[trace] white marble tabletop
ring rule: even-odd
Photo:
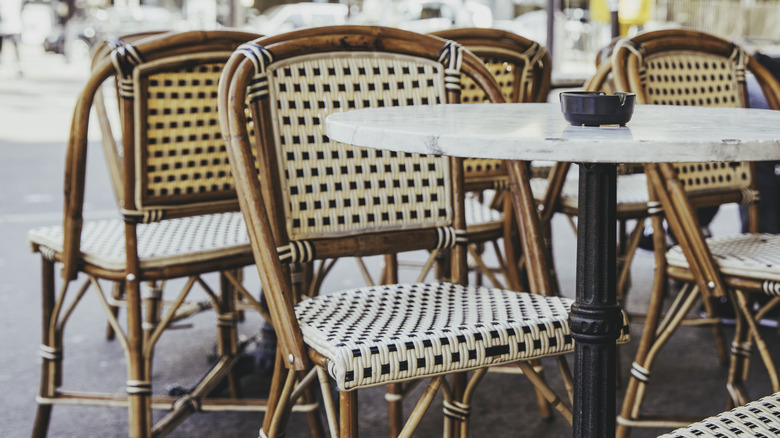
[[[718,161],[760,161],[780,159],[780,111],[753,109],[645,105],[637,105],[632,118],[625,127],[593,127],[573,126],[564,120],[559,103],[509,104],[473,104],[400,107],[354,110],[329,116],[326,122],[327,134],[331,139],[354,145],[410,152],[481,158],[616,163]]]

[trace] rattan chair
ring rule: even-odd
[[[250,239],[281,346],[271,398],[260,436],[277,437],[284,433],[289,407],[298,394],[296,383],[319,377],[333,437],[358,435],[357,389],[430,378],[430,383],[399,436],[410,436],[439,388],[443,389],[447,431],[466,427],[473,385],[463,386],[464,371],[475,370],[470,381],[477,382],[487,366],[505,362],[525,361],[573,351],[568,326],[569,299],[463,285],[466,278],[462,173],[461,160],[358,148],[333,142],[325,135],[325,117],[334,112],[367,107],[458,102],[461,73],[469,76],[496,101],[501,101],[500,89],[479,59],[454,42],[401,30],[366,26],[340,26],[301,30],[244,44],[229,62],[221,79],[220,115]],[[302,299],[291,283],[290,273],[295,264],[329,257],[374,255],[440,248],[452,247],[452,282],[395,284],[342,291]],[[261,134],[253,144],[247,134],[243,102],[247,98]],[[338,387],[340,408],[338,415],[330,394],[332,380]],[[454,373],[458,377],[451,386],[443,376]]]
[[[700,298],[711,317],[716,336],[720,336],[720,327],[711,303],[714,297],[732,296],[739,308],[736,334],[732,346],[728,387],[731,403],[738,405],[749,400],[742,386],[747,358],[753,345],[758,346],[776,392],[780,389],[775,371],[756,326],[756,317],[746,306],[753,292],[773,294],[780,279],[779,242],[775,236],[751,235],[704,240],[694,211],[696,207],[736,202],[747,204],[754,213],[758,198],[753,179],[752,165],[748,163],[694,163],[674,165],[666,164],[644,166],[650,189],[650,208],[654,237],[656,270],[651,299],[640,344],[637,351],[618,424],[618,436],[626,436],[630,427],[678,427],[691,421],[677,416],[648,416],[640,413],[651,375],[651,369],[659,350],[679,326],[694,303]],[[635,92],[639,104],[695,105],[748,107],[745,73],[751,72],[761,85],[771,108],[780,108],[780,85],[765,69],[733,43],[705,33],[679,29],[645,33],[617,44],[612,60],[612,69],[618,90]],[[662,316],[667,275],[686,282],[667,312]],[[664,218],[680,244],[667,252],[663,224]],[[757,269],[746,269],[754,266],[756,258],[762,258],[763,265]],[[751,229],[757,230],[756,215],[752,214]]]
[[[767,438],[780,436],[780,393],[776,393],[744,405],[660,436],[658,438],[740,438],[744,437]]]
[[[482,285],[482,276],[487,277],[494,287],[507,287],[513,290],[528,290],[528,282],[524,280],[522,259],[510,198],[507,194],[509,180],[505,165],[501,160],[466,158],[464,162],[464,177],[467,189],[465,205],[469,254],[473,262],[469,264],[476,277],[475,284]],[[482,59],[499,84],[506,102],[546,102],[550,92],[552,64],[549,53],[539,43],[507,31],[488,28],[455,28],[431,33],[436,36],[457,42]],[[466,76],[462,75],[461,103],[480,103],[489,102],[488,96]],[[498,266],[492,267],[484,260],[483,253],[487,244],[492,246]],[[532,176],[545,177],[550,167],[532,165]],[[539,402],[543,419],[553,415],[540,393]],[[491,368],[491,371],[521,372],[513,367]],[[506,284],[495,276],[500,272]],[[537,371],[541,373],[543,369],[537,364]],[[498,244],[503,241],[503,252]]]
[[[467,233],[470,244],[469,253],[473,260],[477,274],[477,284],[481,284],[481,277],[486,276],[494,287],[506,286],[496,277],[495,272],[501,273],[508,288],[515,290],[527,290],[520,274],[518,247],[513,243],[516,238],[516,226],[513,221],[508,196],[503,196],[509,184],[507,172],[501,160],[479,159],[464,159],[465,180],[469,191],[466,199]],[[458,42],[481,59],[499,83],[505,102],[545,102],[550,91],[552,64],[548,51],[538,43],[513,33],[497,29],[483,28],[457,28],[432,33],[438,37]],[[489,101],[487,95],[467,77],[462,76],[461,103],[480,103]],[[482,258],[484,244],[492,245],[498,265],[497,269],[489,266]],[[498,243],[506,234],[513,237],[504,240],[504,252],[500,250]],[[511,213],[505,218],[504,211]]]
[[[65,166],[65,217],[62,225],[33,229],[28,236],[32,250],[41,254],[43,269],[43,326],[41,386],[33,436],[46,436],[53,404],[73,404],[127,406],[131,436],[163,435],[196,410],[262,410],[264,401],[204,398],[228,375],[237,359],[236,296],[238,292],[259,311],[265,311],[242,286],[236,271],[254,262],[235,192],[231,171],[217,118],[217,85],[224,64],[239,45],[259,36],[254,33],[224,30],[165,34],[119,46],[97,62],[75,106]],[[192,392],[179,399],[152,395],[152,359],[157,341],[179,314],[194,285],[201,285],[217,314],[218,362]],[[63,330],[74,309],[89,288],[93,288],[127,357],[126,394],[109,394],[65,389],[63,379]],[[115,79],[119,90],[121,146],[114,159],[120,159],[122,172],[114,177],[121,188],[118,218],[84,222],[82,214],[87,177],[85,168],[91,107],[104,83]],[[187,279],[167,307],[161,306],[161,286],[142,291],[142,284],[157,284],[173,278]],[[113,297],[122,296],[128,312],[124,324],[116,317]],[[151,408],[171,411],[152,428]],[[218,289],[210,286],[202,274],[220,272]],[[121,293],[104,292],[105,283],[113,284]],[[61,265],[62,282],[56,282],[55,265]],[[230,381],[234,394],[239,392],[235,378]]]

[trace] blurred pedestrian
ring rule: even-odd
[[[9,45],[13,45],[16,59],[16,66],[19,74],[22,75],[20,50],[19,46],[21,41],[22,25],[21,13],[22,5],[22,0],[0,0],[0,60],[2,60],[2,52],[3,48],[7,49]]]

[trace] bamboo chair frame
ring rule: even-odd
[[[728,385],[731,404],[738,405],[749,401],[742,384],[746,374],[745,350],[750,350],[750,338],[756,340],[775,388],[777,384],[776,371],[760,346],[762,342],[755,326],[755,316],[744,307],[746,296],[743,292],[760,291],[761,282],[754,279],[724,274],[714,260],[699,228],[693,208],[732,202],[746,203],[750,212],[750,230],[758,229],[755,185],[751,164],[731,165],[711,164],[649,164],[645,166],[649,189],[650,215],[654,232],[655,260],[656,267],[653,288],[644,328],[633,366],[622,409],[618,419],[617,437],[626,437],[632,427],[681,427],[693,420],[677,415],[648,416],[641,413],[641,406],[647,390],[651,367],[660,349],[685,319],[685,314],[697,300],[701,300],[711,318],[698,322],[712,324],[720,357],[726,357],[725,344],[710,298],[730,295],[738,301],[737,331],[732,349]],[[642,34],[617,44],[612,60],[612,70],[617,90],[635,92],[638,104],[668,104],[748,106],[745,72],[749,71],[756,77],[772,109],[780,109],[780,84],[759,64],[733,43],[702,32],[677,29]],[[665,218],[690,266],[683,268],[667,260],[663,222]],[[687,282],[670,309],[662,315],[667,276]],[[727,184],[717,184],[719,180],[734,181]],[[685,188],[679,179],[684,178]]]
[[[284,82],[285,75],[303,72],[322,60],[322,72],[332,69],[331,76],[343,68],[346,76],[382,70],[390,60],[401,59],[412,71],[426,64],[438,71],[433,77],[425,75],[418,82],[441,87],[440,102],[458,103],[460,74],[467,74],[495,101],[502,101],[501,93],[493,78],[478,58],[448,41],[397,29],[369,26],[335,26],[297,31],[254,41],[237,52],[225,68],[220,85],[220,121],[230,153],[240,201],[245,217],[253,250],[279,340],[279,351],[271,397],[260,436],[275,437],[283,434],[291,406],[299,392],[296,388],[316,377],[320,380],[332,436],[357,437],[357,389],[365,385],[373,385],[378,372],[361,374],[367,383],[346,386],[350,378],[339,382],[339,415],[331,401],[332,359],[306,339],[296,312],[325,298],[319,297],[299,301],[301,294],[290,280],[296,261],[343,256],[362,256],[434,248],[438,239],[434,229],[420,226],[386,229],[375,224],[362,231],[316,232],[310,237],[301,236],[298,227],[308,226],[310,221],[293,221],[290,210],[298,203],[285,200],[286,196],[294,197],[297,191],[285,188],[284,178],[290,178],[290,187],[297,187],[299,173],[281,166],[299,149],[284,147],[292,142],[317,143],[324,134],[324,118],[329,112],[370,105],[361,97],[351,100],[351,83],[345,83],[338,109],[322,110],[310,123],[319,128],[311,132],[293,130],[300,138],[288,137],[286,124],[305,123],[309,115],[285,116],[290,86]],[[409,437],[440,387],[445,397],[445,434],[467,434],[468,400],[484,371],[475,371],[467,385],[464,372],[455,373],[452,385],[438,373],[425,372],[431,380],[403,429],[391,433]],[[465,231],[462,159],[439,157],[452,178],[452,227]],[[452,282],[464,284],[466,278],[466,247],[457,243],[452,249]],[[244,103],[250,95],[250,110],[262,134],[253,144],[247,135]],[[307,84],[298,83],[302,90],[318,90],[320,75],[306,74]],[[379,380],[383,384],[422,379],[423,374]],[[374,155],[375,151],[339,145],[347,153]],[[295,108],[321,105],[307,98],[295,101]],[[377,86],[377,100],[392,98],[390,91],[384,92]],[[312,156],[319,156],[320,152],[300,152]],[[333,90],[341,84],[327,82]],[[337,100],[329,94],[323,101]],[[318,167],[318,175],[328,168]],[[569,409],[558,404],[565,413]]]
[[[173,33],[149,37],[98,55],[90,76],[76,103],[65,164],[65,212],[63,226],[32,230],[29,236],[32,250],[41,253],[43,268],[43,327],[41,384],[33,436],[46,436],[53,404],[84,404],[127,408],[130,436],[164,436],[190,414],[199,411],[264,410],[267,401],[235,398],[205,398],[227,376],[233,396],[241,393],[231,370],[237,359],[236,295],[241,294],[261,315],[268,313],[244,287],[235,271],[254,263],[228,166],[221,185],[207,184],[211,189],[178,195],[174,186],[155,191],[148,188],[154,178],[144,172],[180,166],[173,164],[153,164],[147,145],[187,144],[188,137],[182,129],[168,139],[166,126],[185,127],[187,123],[207,125],[210,112],[215,128],[207,139],[205,130],[194,139],[221,143],[216,117],[217,83],[222,66],[241,43],[259,37],[255,33],[225,30]],[[194,285],[201,285],[217,313],[218,362],[187,396],[180,397],[152,396],[152,359],[156,343],[177,316]],[[63,389],[63,330],[74,309],[90,287],[94,288],[114,334],[118,337],[127,358],[127,392],[121,395]],[[118,196],[122,219],[113,221],[82,221],[86,176],[87,143],[91,110],[105,82],[118,77],[123,160],[114,163],[113,180],[122,189]],[[175,278],[188,279],[165,313],[160,313],[159,296],[144,297],[140,285]],[[192,229],[192,233],[170,237],[180,243],[209,235],[206,229],[191,228],[199,223],[210,224],[226,233],[213,244],[194,249],[162,248],[168,232]],[[194,102],[184,93],[192,93],[200,106],[174,121],[154,121],[153,107],[164,118],[169,110],[152,102],[156,98],[177,103],[175,94]],[[203,167],[197,148],[210,149],[197,143],[185,154],[192,157],[192,172],[211,172],[210,166],[219,160],[219,152],[212,154],[213,160]],[[125,323],[120,322],[112,299],[122,294],[128,310]],[[220,272],[219,291],[215,291],[200,276],[212,272]],[[152,409],[169,411],[161,420],[152,425]],[[113,296],[103,289],[102,280],[114,284]],[[61,265],[62,280],[56,285],[55,265]],[[143,241],[161,245],[157,248],[138,248]],[[304,407],[316,419],[316,403]],[[117,249],[109,255],[94,243]],[[164,131],[161,139],[150,133],[151,128]],[[161,154],[162,161],[177,153]],[[113,159],[120,157],[115,147]]]

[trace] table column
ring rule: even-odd
[[[575,437],[613,438],[615,434],[616,408],[616,340],[619,334],[621,313],[616,301],[616,166],[612,164],[580,164],[576,286],[576,302],[572,307],[570,325],[575,344],[573,433]]]

